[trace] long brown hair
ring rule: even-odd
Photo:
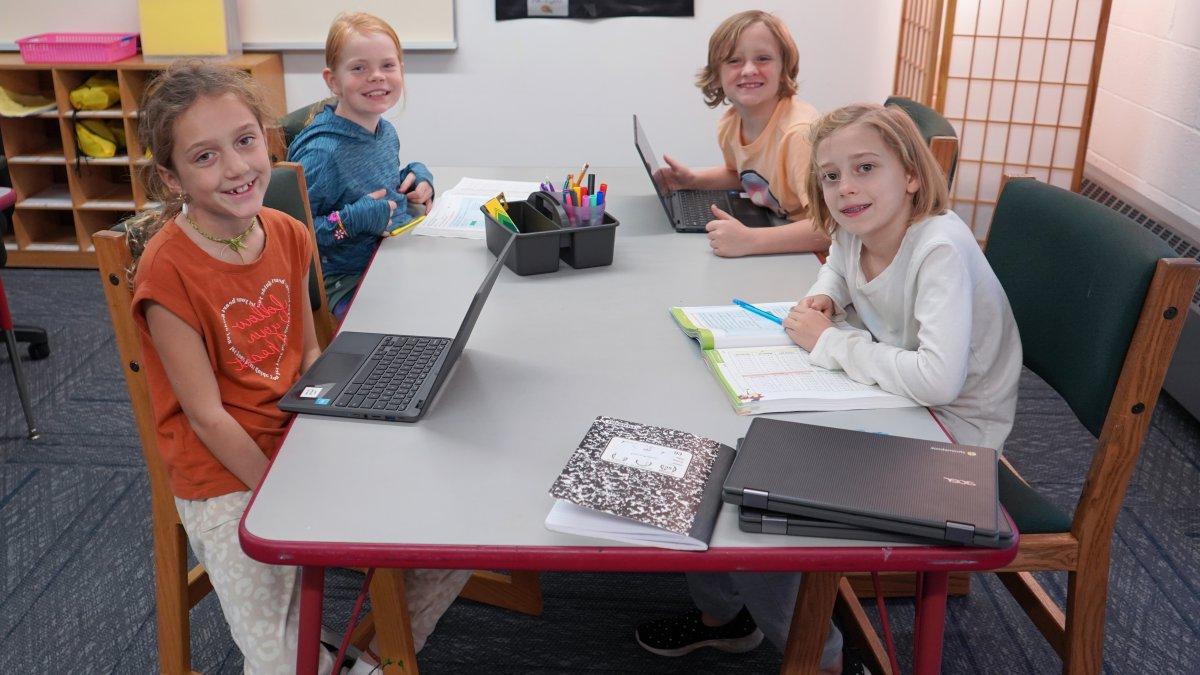
[[[256,117],[265,136],[268,131],[277,132],[271,124],[272,114],[260,88],[246,72],[228,66],[191,59],[174,62],[147,86],[142,97],[139,117],[138,138],[142,147],[152,153],[152,163],[142,166],[141,175],[152,197],[160,202],[163,206],[145,210],[125,220],[126,239],[132,256],[128,277],[131,283],[141,256],[150,238],[181,212],[185,199],[184,195],[172,193],[159,174],[158,166],[174,171],[172,158],[175,142],[175,126],[178,118],[200,99],[232,93],[240,99]]]
[[[810,127],[811,160],[805,185],[814,226],[832,237],[838,226],[825,202],[818,156],[818,146],[837,131],[854,124],[861,124],[877,130],[886,146],[899,157],[906,175],[916,177],[919,183],[917,191],[912,196],[911,224],[946,211],[949,201],[945,177],[920,132],[909,115],[896,105],[886,107],[876,104],[852,104],[825,114]]]
[[[714,108],[726,101],[726,95],[720,83],[720,67],[733,53],[743,31],[756,23],[762,23],[772,34],[777,41],[781,57],[781,73],[778,98],[795,96],[798,88],[796,80],[798,73],[798,48],[786,25],[776,15],[760,10],[750,10],[733,15],[722,22],[711,35],[708,47],[708,63],[698,72],[696,84],[702,90],[707,107]]]

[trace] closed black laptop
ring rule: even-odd
[[[746,507],[958,544],[994,547],[1007,546],[1012,535],[1009,527],[998,528],[1000,516],[996,477],[997,453],[992,449],[782,421],[768,418],[754,418],[724,485],[724,500]]]
[[[673,227],[680,232],[705,232],[707,223],[715,219],[709,207],[714,204],[719,208],[732,215],[748,227],[765,227],[772,226],[770,211],[755,204],[738,190],[671,190],[655,178],[660,166],[635,113],[633,117],[635,146],[649,175],[659,198]]]
[[[349,332],[339,332],[331,344],[278,403],[283,411],[386,421],[415,422],[425,413],[463,350],[515,238],[511,236],[477,290],[454,338]]]
[[[789,514],[739,506],[739,528],[745,532],[871,541],[922,544],[946,544],[944,539],[930,539],[919,536],[881,530]],[[1011,539],[1012,531],[1007,519],[1001,513],[998,520],[1000,542],[1006,542]]]

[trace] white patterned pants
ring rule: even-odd
[[[289,674],[295,671],[298,637],[300,585],[298,567],[261,564],[243,553],[238,538],[238,523],[253,493],[244,491],[203,500],[175,499],[176,505],[191,547],[199,562],[206,568],[234,641],[244,656],[244,672],[251,674]],[[441,616],[451,604],[472,573],[468,570],[406,570],[406,592],[415,650],[420,650]],[[322,648],[318,671],[324,675],[332,669],[332,656]]]

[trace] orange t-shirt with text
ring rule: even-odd
[[[270,459],[276,453],[290,415],[275,406],[301,373],[303,350],[303,316],[308,270],[312,257],[312,244],[303,225],[284,213],[265,207],[258,216],[267,240],[259,259],[243,266],[217,260],[196,246],[172,219],[151,238],[138,265],[134,286],[133,315],[140,330],[147,378],[154,409],[158,449],[164,461],[173,495],[186,499],[205,499],[244,490],[248,488],[211,453],[193,430],[171,386],[149,334],[144,312],[148,302],[156,302],[189,325],[203,340],[224,407]]]

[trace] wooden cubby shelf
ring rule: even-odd
[[[2,243],[7,250],[9,267],[96,267],[91,234],[106,229],[137,210],[157,206],[138,176],[148,163],[137,140],[140,99],[147,83],[170,64],[166,61],[146,61],[140,56],[108,64],[80,64],[76,63],[26,64],[17,53],[0,54],[0,85],[11,91],[53,98],[56,110],[21,118],[0,118],[0,137],[17,199],[9,232],[3,232]],[[217,60],[250,73],[263,89],[276,117],[286,114],[281,56],[274,53],[250,53]],[[123,124],[130,148],[111,158],[92,158],[81,154],[76,147],[75,120],[92,118]],[[120,103],[104,111],[75,111],[70,103],[69,92],[95,73],[115,74],[121,96]]]

